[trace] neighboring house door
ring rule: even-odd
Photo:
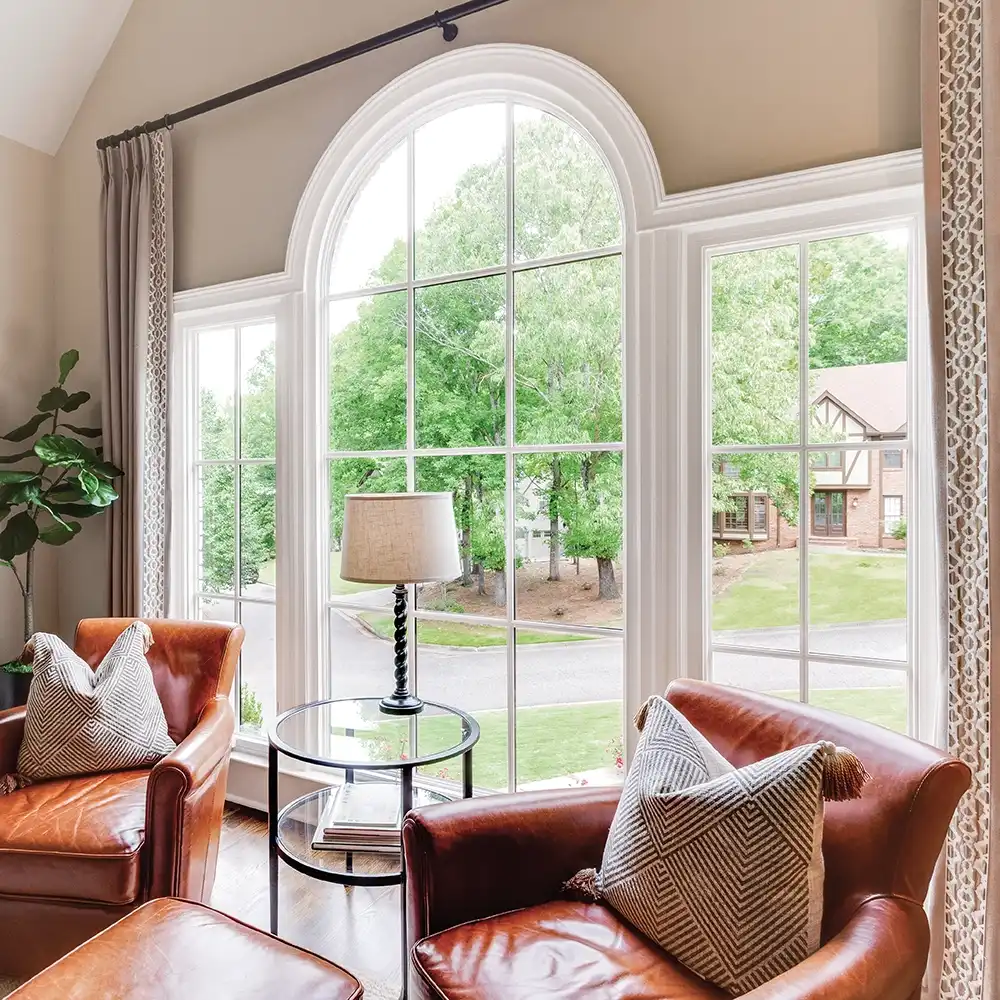
[[[817,536],[826,537],[846,537],[846,493],[842,491],[823,491],[814,494],[812,500],[812,533]]]

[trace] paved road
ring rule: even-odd
[[[621,699],[622,642],[604,638],[583,642],[522,645],[517,650],[517,704],[527,706]],[[475,649],[426,646],[416,650],[416,664],[422,696],[476,710],[504,708],[507,703],[507,654],[504,646]],[[349,612],[332,611],[330,621],[331,656],[335,695],[345,697],[369,695],[391,689],[391,646],[361,627]],[[892,621],[830,626],[813,630],[811,641],[817,650],[865,657],[905,659],[905,623]],[[267,712],[274,703],[274,610],[262,605],[244,604],[244,623],[247,633],[243,662],[243,679],[259,694]],[[794,690],[798,685],[797,663],[761,654],[717,653],[714,660],[716,680],[760,690]],[[867,667],[851,668],[814,664],[810,680],[814,687],[849,688],[903,685],[902,672]],[[798,629],[764,629],[716,634],[715,639],[740,645],[785,649],[797,649]],[[386,607],[384,593],[357,596],[371,607]]]

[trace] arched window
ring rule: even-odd
[[[319,690],[334,697],[378,694],[390,683],[390,589],[344,583],[338,575],[344,495],[360,492],[449,491],[454,497],[462,561],[462,575],[449,583],[419,586],[411,596],[411,679],[420,695],[475,712],[484,736],[474,755],[474,785],[481,790],[617,781],[622,769],[624,485],[623,446],[623,219],[618,188],[603,156],[578,124],[514,99],[490,99],[447,110],[410,128],[380,161],[359,168],[364,178],[320,260],[321,333],[329,386],[323,398],[328,506],[325,676]]]

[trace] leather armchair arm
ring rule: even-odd
[[[618,788],[582,788],[485,797],[411,811],[404,820],[402,832],[406,878],[409,946],[424,937],[457,924],[558,898],[562,884],[584,867],[600,867],[604,846],[620,795]]]
[[[147,788],[147,822],[146,837],[149,850],[148,897],[177,896],[202,901],[210,897],[217,856],[229,760],[235,728],[233,707],[227,698],[219,696],[208,702],[192,732],[152,769]]]
[[[26,709],[24,705],[0,712],[0,777],[7,774],[14,774],[17,770],[17,763],[19,751],[23,738]]]
[[[892,896],[875,896],[862,903],[845,927],[825,945],[806,960],[789,971],[745,995],[744,1000],[911,1000],[919,995],[929,949],[929,928],[923,908],[914,900]]]

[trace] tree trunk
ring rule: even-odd
[[[472,563],[470,550],[471,540],[472,494],[472,481],[470,476],[465,477],[462,517],[463,525],[461,535],[461,565],[462,569],[461,580],[461,586],[470,586],[472,582]]]
[[[616,600],[621,598],[621,591],[615,579],[613,561],[609,558],[597,557],[599,584],[599,599],[606,600]]]
[[[559,492],[562,486],[561,467],[558,457],[552,461],[552,481],[548,505],[550,526],[549,527],[549,581],[557,581],[561,580],[560,564],[559,497]]]
[[[480,563],[478,563],[472,568],[477,578],[477,591],[480,596],[486,596],[485,573],[484,566]]]
[[[24,637],[26,643],[34,632],[33,595],[33,577],[34,549],[32,548],[27,551],[25,565],[24,595]]]
[[[506,575],[505,570],[501,569],[494,572],[493,588],[494,588],[493,598],[495,606],[500,607],[505,607],[507,602],[506,587]]]

